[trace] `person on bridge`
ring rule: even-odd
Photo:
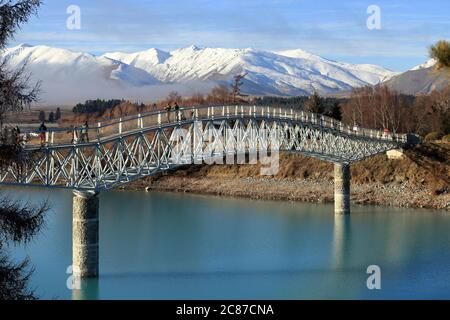
[[[166,106],[165,110],[167,111],[167,122],[170,122],[170,116],[172,107],[171,107],[170,103]]]
[[[18,145],[19,145],[21,141],[21,131],[19,127],[19,126],[16,125],[13,131],[14,133],[15,138],[17,146]]]
[[[76,144],[78,140],[77,130],[78,130],[76,126],[75,128],[72,124],[71,129],[72,130],[67,131],[67,133],[72,135],[71,144]]]
[[[40,126],[38,130],[39,132],[41,146],[43,146],[45,143],[46,136],[47,130],[47,128],[44,121],[43,121]]]
[[[87,121],[85,121],[85,122],[81,128],[81,138],[80,140],[82,143],[85,142],[89,143],[89,135],[88,137],[89,126]]]
[[[181,121],[181,114],[179,105],[178,105],[176,101],[174,107],[176,118],[177,121]]]

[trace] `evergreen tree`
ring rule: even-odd
[[[103,115],[106,111],[112,109],[117,106],[124,102],[123,100],[114,99],[110,100],[104,100],[99,99],[95,100],[88,100],[83,103],[79,103],[73,108],[73,112],[77,114],[97,113],[99,116]]]
[[[0,129],[2,128],[6,112],[16,112],[21,111],[31,103],[37,100],[38,92],[39,94],[40,82],[33,85],[29,83],[29,78],[25,73],[26,64],[16,70],[10,70],[8,59],[1,59],[0,64]],[[0,50],[4,50],[8,44],[8,40],[12,38],[15,32],[19,29],[21,24],[27,22],[30,16],[35,13],[41,2],[40,0],[23,0],[19,1],[5,0],[0,0]]]
[[[450,67],[450,42],[448,41],[443,40],[439,41],[429,49],[430,57],[436,59],[438,64],[437,63],[438,68],[449,67]]]
[[[51,123],[55,122],[55,115],[53,111],[51,112],[50,112],[48,121]]]
[[[18,244],[27,244],[39,232],[44,224],[44,218],[48,208],[46,202],[38,208],[31,208],[24,206],[17,202],[13,202],[3,197],[0,201],[0,300],[11,300],[34,299],[33,292],[27,288],[28,281],[32,273],[32,269],[29,268],[29,260],[27,259],[18,264],[11,262],[4,251],[4,249],[9,243]]]
[[[21,244],[29,242],[43,226],[45,212],[47,211],[47,205],[45,204],[38,208],[31,208],[9,200],[5,197],[0,197],[0,300],[34,299],[33,292],[28,290],[27,286],[31,273],[26,260],[18,264],[9,260],[4,249],[11,244]],[[3,125],[3,117],[6,112],[22,111],[24,107],[37,100],[40,84],[30,85],[28,77],[24,75],[25,65],[12,72],[8,67],[8,61],[4,59],[0,63],[0,125]],[[22,0],[18,1],[8,0],[0,0],[0,50],[5,49],[8,43],[22,23],[27,22],[31,15],[33,15],[41,4],[41,0]],[[15,158],[14,149],[9,146],[0,145],[1,169]]]
[[[61,110],[59,107],[56,109],[55,116],[55,121],[57,121],[61,119]]]
[[[45,122],[46,120],[46,116],[45,111],[43,111],[41,110],[39,114],[39,121],[41,122]]]
[[[322,114],[324,111],[324,106],[323,99],[316,93],[318,92],[314,92],[314,93],[306,102],[304,106],[304,110],[308,112],[310,112],[318,114]]]

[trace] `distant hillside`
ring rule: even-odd
[[[438,70],[435,67],[435,62],[431,60],[424,64],[416,67],[408,71],[396,76],[385,82],[384,82],[389,88],[405,94],[428,94],[435,90],[441,90],[450,84],[450,68]]]

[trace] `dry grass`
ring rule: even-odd
[[[402,160],[389,160],[385,154],[375,156],[351,165],[352,183],[360,184],[375,183],[383,185],[393,183],[399,184],[407,182],[412,185],[425,187],[431,189],[449,187],[450,167],[450,147],[443,144],[427,143],[406,151],[406,158]],[[333,164],[297,154],[280,154],[280,168],[278,172],[272,179],[281,180],[285,179],[296,180],[320,180],[333,181]],[[256,165],[198,165],[186,167],[174,173],[175,176],[222,178],[251,178],[266,179],[260,175],[261,164]]]

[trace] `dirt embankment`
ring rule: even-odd
[[[296,154],[281,154],[279,172],[274,176],[260,176],[261,165],[195,165],[183,168],[165,175],[160,175],[139,181],[128,187],[135,189],[185,192],[275,200],[286,200],[324,203],[333,201],[333,164]],[[385,205],[401,207],[421,207],[425,208],[450,209],[450,145],[427,143],[405,152],[404,160],[390,160],[384,154],[373,157],[352,165],[351,170],[352,177],[351,202],[361,204]]]

